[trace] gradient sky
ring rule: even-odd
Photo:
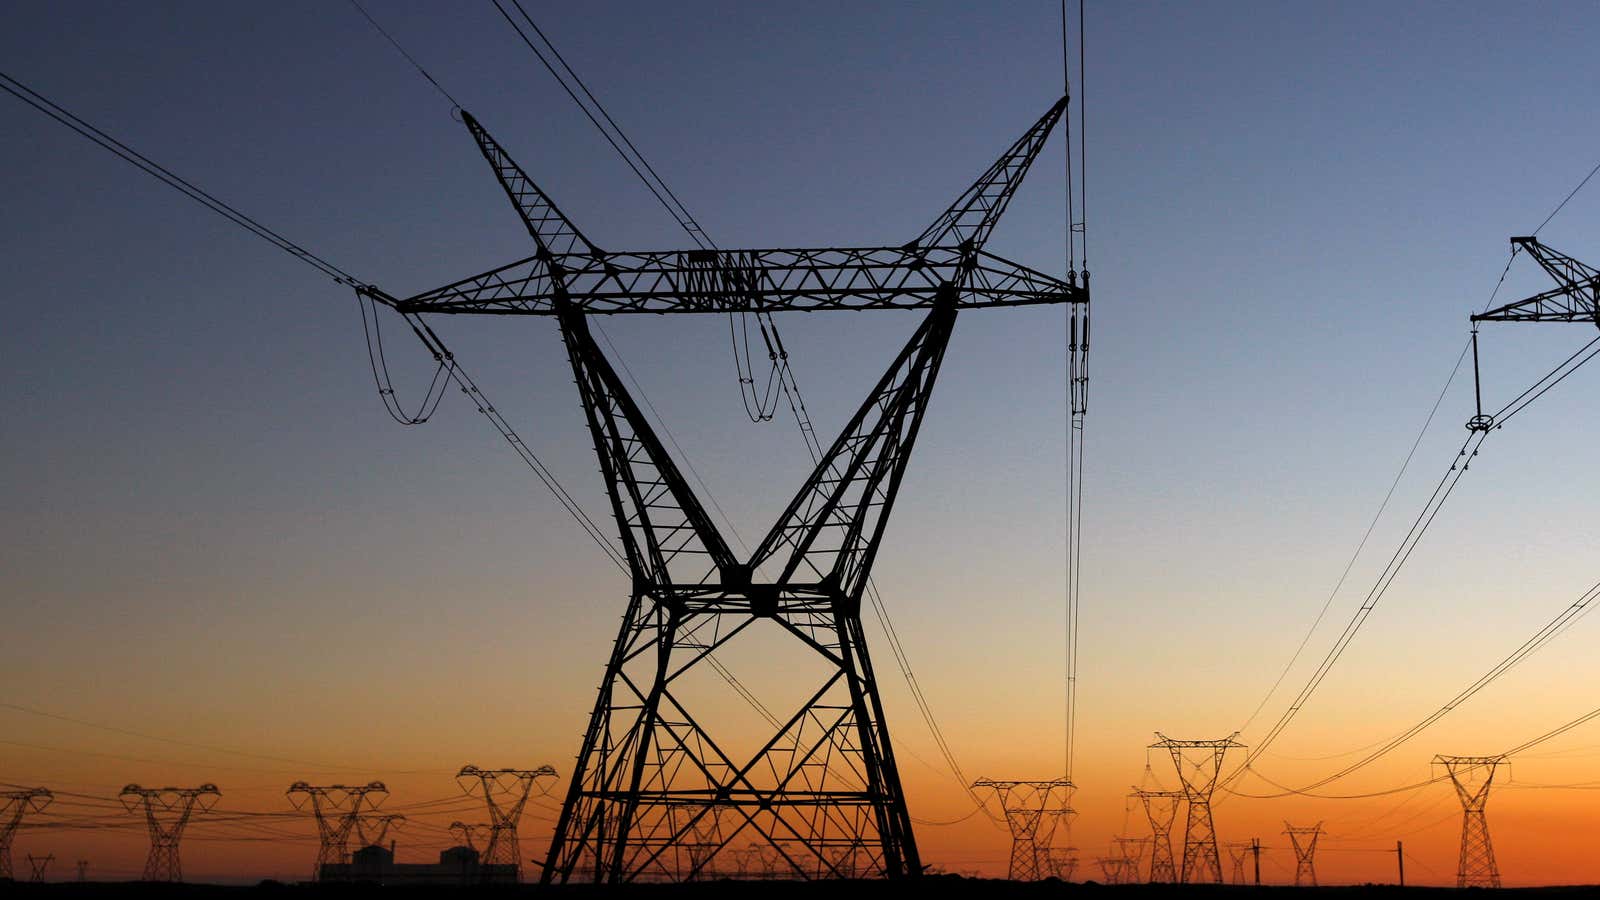
[[[395,807],[454,796],[458,766],[570,765],[625,595],[620,577],[458,394],[423,428],[396,427],[375,396],[350,295],[9,97],[0,107],[0,240],[7,274],[6,411],[0,418],[0,701],[179,742],[163,743],[0,707],[0,779],[102,796],[126,783],[217,782],[228,810],[280,810],[290,780],[387,780]],[[1317,614],[1393,477],[1507,260],[1507,235],[1528,233],[1595,163],[1600,127],[1585,89],[1600,81],[1589,4],[1090,3],[1087,184],[1096,321],[1088,434],[1076,845],[1089,860],[1117,833],[1140,833],[1122,798],[1144,775],[1151,732],[1216,738],[1243,726]],[[723,247],[901,243],[916,234],[1060,93],[1057,4],[755,4],[538,4],[529,10]],[[529,253],[527,238],[449,107],[344,3],[54,4],[10,4],[0,34],[4,70],[267,224],[394,294],[409,294]],[[1019,308],[962,314],[876,570],[920,679],[969,778],[1055,776],[1062,760],[1063,310]],[[1586,368],[1494,436],[1402,576],[1315,699],[1259,767],[1286,784],[1314,778],[1435,708],[1594,583],[1596,371]],[[685,239],[488,5],[373,0],[369,7],[603,247],[682,247]],[[791,423],[744,420],[721,319],[683,318],[602,323],[703,477],[746,536],[765,528],[807,470]],[[1389,878],[1393,840],[1406,839],[1412,881],[1452,881],[1460,812],[1446,786],[1363,801],[1227,799],[1216,811],[1223,839],[1263,838],[1269,879],[1293,874],[1281,823],[1326,820],[1324,882]],[[460,320],[440,330],[522,434],[592,511],[605,497],[553,322]],[[1336,790],[1356,794],[1420,780],[1433,753],[1493,754],[1596,706],[1584,622],[1422,737]],[[1590,727],[1539,748],[1489,804],[1494,841],[1508,885],[1600,880],[1576,830],[1596,825],[1591,793],[1538,786],[1592,782],[1600,731]],[[915,325],[914,315],[784,317],[780,322],[819,431],[832,434]],[[1472,383],[1458,376],[1391,507],[1288,684],[1297,686],[1354,609],[1463,436]],[[1052,273],[1064,272],[1062,142],[1056,134],[990,243],[992,251]],[[1583,326],[1488,326],[1483,347],[1485,405],[1497,408],[1591,336]],[[970,810],[897,679],[884,681],[914,817],[944,822]],[[196,880],[303,876],[315,845],[239,842],[244,826],[197,826],[183,861]],[[132,874],[144,853],[139,832],[23,832],[16,851],[91,858],[99,875]],[[1003,871],[1008,839],[979,818],[918,831],[926,860],[953,870]],[[1600,187],[1590,186],[1540,236],[1581,258],[1600,259]],[[421,858],[445,843],[436,827],[469,807],[449,806],[400,838],[402,857]],[[781,690],[778,650],[729,661],[745,682]],[[404,389],[427,375],[414,343],[391,344]],[[1547,286],[1523,259],[1501,293],[1509,299]],[[525,847],[548,836],[548,802],[525,827]]]

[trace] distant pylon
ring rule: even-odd
[[[77,881],[81,883],[87,880],[86,876],[89,865],[89,860],[80,859],[76,861]]]
[[[1152,831],[1150,883],[1175,883],[1178,879],[1172,844],[1171,835],[1179,807],[1184,797],[1182,791],[1154,791],[1135,789],[1133,796],[1141,801]]]
[[[468,795],[481,796],[485,801],[490,821],[491,833],[480,862],[486,865],[513,865],[520,881],[521,859],[517,829],[525,806],[536,785],[542,787],[541,795],[546,794],[558,773],[551,766],[540,766],[531,770],[505,769],[489,770],[470,765],[463,767],[457,775],[458,784]]]
[[[362,815],[357,817],[355,827],[360,847],[383,846],[391,828],[405,823],[406,817],[400,814],[383,814],[379,815]]]
[[[1072,882],[1079,864],[1078,847],[1063,847],[1061,848],[1049,848],[1047,857],[1051,871],[1059,879],[1064,882]]]
[[[448,830],[460,841],[461,845],[478,852],[480,840],[486,845],[492,832],[491,826],[485,824],[454,821],[448,826]]]
[[[48,866],[56,858],[51,854],[40,857],[28,854],[27,859],[30,865],[31,872],[30,883],[43,883],[43,876]]]
[[[1122,883],[1140,883],[1144,856],[1144,848],[1152,843],[1152,839],[1141,837],[1136,838],[1117,836],[1112,839],[1123,862],[1123,872]]]
[[[1285,821],[1285,833],[1290,839],[1296,858],[1295,887],[1313,887],[1317,886],[1314,858],[1319,838],[1323,833],[1321,821],[1313,826],[1294,826]]]
[[[288,788],[286,795],[295,809],[303,809],[309,805],[319,828],[319,850],[313,874],[313,880],[320,879],[324,865],[346,863],[350,861],[349,841],[362,814],[376,808],[389,793],[383,782],[374,781],[364,785],[350,786],[344,785],[314,786],[300,780]]]
[[[1027,781],[998,781],[990,779],[980,779],[973,784],[973,789],[989,789],[994,791],[1004,811],[1013,841],[1007,877],[1015,881],[1036,881],[1044,877],[1043,864],[1055,830],[1062,820],[1071,814],[1070,802],[1073,783],[1066,779]]]
[[[1187,811],[1183,858],[1178,880],[1183,883],[1223,883],[1219,850],[1211,807],[1211,801],[1227,750],[1245,746],[1236,740],[1237,733],[1221,740],[1176,740],[1159,733],[1150,749],[1165,749],[1170,752],[1187,802]]]
[[[1245,862],[1253,847],[1252,843],[1247,841],[1243,842],[1233,841],[1225,845],[1229,855],[1232,875],[1231,884],[1240,885],[1247,883],[1245,868]]]
[[[1124,870],[1123,860],[1119,857],[1099,857],[1094,860],[1101,871],[1104,884],[1117,884],[1121,883]]]
[[[41,787],[0,793],[0,879],[14,879],[11,853],[12,841],[22,821],[24,814],[30,812],[40,812],[51,804],[53,797],[50,790]]]
[[[1458,872],[1458,888],[1475,887],[1501,887],[1501,877],[1494,855],[1486,820],[1485,807],[1497,766],[1504,762],[1504,756],[1472,757],[1438,755],[1433,759],[1434,765],[1444,765],[1463,807],[1464,817]]]
[[[207,783],[195,788],[169,787],[149,790],[133,783],[125,786],[118,796],[129,813],[144,812],[150,836],[150,849],[143,875],[145,882],[182,882],[182,874],[179,849],[182,834],[197,806],[202,813],[212,808],[221,793],[214,784]]]

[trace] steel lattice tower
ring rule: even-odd
[[[1475,887],[1501,887],[1501,877],[1494,855],[1486,819],[1485,807],[1497,767],[1505,761],[1503,756],[1471,757],[1438,755],[1433,759],[1434,764],[1444,766],[1463,808],[1463,826],[1457,878],[1458,888]]]
[[[144,812],[150,836],[150,848],[142,878],[145,882],[182,882],[182,874],[179,850],[181,837],[195,810],[208,811],[221,795],[214,784],[207,783],[195,788],[174,788],[145,789],[134,783],[125,786],[118,796],[129,813]]]
[[[986,789],[994,792],[1004,812],[1012,838],[1012,846],[1007,877],[1014,881],[1035,881],[1045,877],[1048,860],[1048,849],[1056,829],[1072,812],[1070,805],[1073,784],[1065,779],[1034,781],[1001,781],[981,779],[972,784],[974,789]]]
[[[1064,882],[1070,882],[1074,877],[1079,864],[1078,848],[1074,847],[1055,848],[1048,848],[1047,857],[1051,872],[1059,879]]]
[[[348,863],[350,859],[349,841],[353,834],[359,837],[359,823],[364,814],[380,805],[389,792],[382,782],[374,781],[364,785],[349,786],[345,785],[313,786],[303,781],[293,783],[285,793],[296,810],[309,805],[318,826],[319,850],[312,877],[319,880],[325,865]]]
[[[1185,796],[1181,791],[1150,791],[1136,788],[1132,796],[1140,800],[1152,831],[1150,882],[1155,883],[1176,883],[1178,878],[1171,838],[1178,810]]]
[[[1087,328],[1088,272],[1061,280],[985,252],[986,240],[1068,104],[1062,97],[919,236],[908,242],[853,248],[609,252],[584,235],[468,112],[460,115],[527,229],[536,251],[528,258],[402,300],[365,284],[357,292],[400,313],[443,365],[454,359],[424,318],[444,314],[552,316],[559,324],[618,527],[631,585],[627,608],[584,737],[541,878],[549,882],[692,878],[723,851],[752,841],[772,851],[775,868],[794,878],[840,877],[841,854],[864,876],[916,876],[922,869],[861,621],[863,595],[959,309],[1066,303]],[[591,334],[589,315],[921,309],[927,315],[752,554],[737,558]],[[730,737],[701,721],[685,676],[760,623],[773,625],[821,669],[801,704],[778,711],[772,732],[752,755],[729,753]],[[683,873],[677,848],[694,841],[711,809],[721,810],[720,844]],[[1075,365],[1088,350],[1081,342],[1069,350]]]
[[[360,847],[382,846],[391,828],[402,825],[406,822],[406,816],[399,814],[380,814],[378,815],[361,815],[356,818],[355,829]]]
[[[466,823],[455,821],[448,826],[448,830],[460,840],[461,845],[480,853],[481,860],[481,853],[478,849],[478,841],[482,840],[486,844],[492,833],[492,828],[489,824],[477,823]]]
[[[42,812],[53,800],[53,794],[47,789],[41,787],[0,793],[0,880],[15,878],[11,851],[14,836],[27,812]]]
[[[43,883],[45,871],[55,858],[53,853],[41,857],[30,854],[26,855],[31,870],[30,883]]]
[[[1314,862],[1316,849],[1320,836],[1324,833],[1320,822],[1313,826],[1294,826],[1285,821],[1285,834],[1289,837],[1296,859],[1296,867],[1294,881],[1296,887],[1317,887],[1317,880]]]
[[[1145,847],[1153,843],[1152,838],[1116,836],[1112,839],[1123,862],[1124,883],[1140,883]]]
[[[1253,844],[1249,842],[1236,842],[1229,842],[1225,845],[1231,865],[1232,883],[1236,885],[1241,885],[1247,882],[1245,871],[1245,861],[1247,856],[1253,848]]]
[[[1175,740],[1157,732],[1158,741],[1150,745],[1150,749],[1165,749],[1169,751],[1178,774],[1187,808],[1184,848],[1179,878],[1181,883],[1223,883],[1219,850],[1211,808],[1211,800],[1227,750],[1245,746],[1236,740],[1237,733],[1221,740]]]
[[[515,867],[517,880],[521,875],[521,855],[517,829],[527,802],[533,790],[541,781],[554,779],[558,773],[551,766],[541,766],[532,770],[503,769],[488,770],[469,765],[462,767],[457,776],[458,785],[469,795],[483,797],[487,808],[491,832],[481,860],[486,865],[510,865]]]

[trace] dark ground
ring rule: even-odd
[[[1043,900],[1068,894],[1080,900],[1171,900],[1194,897],[1220,900],[1315,895],[1330,900],[1386,900],[1390,898],[1441,900],[1448,896],[1463,897],[1463,892],[1445,888],[1374,885],[1313,888],[1214,886],[1064,884],[1058,881],[1014,882],[941,875],[924,877],[916,883],[873,881],[841,882],[731,881],[610,887],[580,886],[542,887],[533,884],[510,887],[381,887],[373,885],[286,885],[270,882],[255,886],[118,884],[112,883],[0,883],[0,897],[81,898],[88,900],[126,900],[148,896],[189,900],[355,900],[377,896],[418,900],[455,895],[490,896],[536,895],[549,900],[585,900],[616,897],[625,900],[699,900],[729,898],[764,900],[850,900],[857,897],[878,899],[912,895],[922,898]],[[1490,893],[1533,900],[1563,900],[1570,897],[1600,897],[1600,886],[1569,886],[1485,891],[1469,888],[1465,897]]]

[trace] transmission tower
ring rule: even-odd
[[[0,793],[0,880],[14,879],[11,849],[13,839],[26,813],[41,813],[54,799],[49,789],[39,787]]]
[[[399,814],[379,814],[375,815],[361,815],[356,818],[355,829],[360,847],[383,846],[390,829],[406,823],[406,816]]]
[[[1124,871],[1124,860],[1119,856],[1112,857],[1099,857],[1094,860],[1101,871],[1103,883],[1108,884],[1121,884]]]
[[[1152,844],[1152,838],[1116,836],[1113,840],[1119,855],[1124,860],[1123,873],[1123,883],[1137,883],[1141,880],[1140,876],[1146,847]]]
[[[1183,857],[1179,877],[1181,883],[1223,883],[1217,838],[1211,810],[1211,799],[1227,750],[1245,746],[1236,740],[1237,734],[1218,740],[1175,740],[1157,732],[1157,740],[1149,748],[1168,750],[1176,768],[1187,809]]]
[[[1317,887],[1317,880],[1314,862],[1315,853],[1320,836],[1324,833],[1320,822],[1313,826],[1294,826],[1285,821],[1285,834],[1289,837],[1296,858],[1295,887]]]
[[[364,785],[342,785],[314,786],[300,780],[288,787],[286,795],[295,809],[302,810],[309,806],[318,826],[319,848],[312,879],[320,879],[324,865],[349,863],[350,859],[349,841],[353,833],[360,837],[356,827],[363,814],[375,809],[389,793],[383,782],[374,781]]]
[[[1078,848],[1074,847],[1053,848],[1048,848],[1047,859],[1052,874],[1063,882],[1072,882],[1079,864]]]
[[[480,823],[466,823],[455,821],[448,826],[448,830],[465,846],[477,852],[480,840],[486,845],[492,834],[492,826]]]
[[[182,882],[182,875],[179,851],[181,836],[196,809],[204,812],[212,808],[221,794],[214,784],[207,783],[195,788],[171,788],[147,789],[135,784],[126,785],[118,796],[130,814],[143,810],[150,835],[150,849],[143,875],[145,882]]]
[[[87,872],[90,864],[88,860],[80,859],[76,861],[76,871],[77,875],[76,880],[81,883],[86,881]]]
[[[1135,789],[1133,796],[1141,801],[1152,832],[1150,882],[1155,883],[1175,883],[1178,879],[1171,836],[1179,808],[1185,795],[1178,791],[1154,791]]]
[[[1253,847],[1252,842],[1242,842],[1234,841],[1226,843],[1225,847],[1229,856],[1232,876],[1231,883],[1237,885],[1244,885],[1247,881],[1245,867],[1245,862]]]
[[[675,848],[693,839],[695,821],[680,810],[709,802],[728,810],[721,845],[754,840],[771,848],[786,871],[803,878],[836,877],[839,848],[865,848],[863,874],[906,878],[922,871],[861,620],[863,594],[959,309],[1065,303],[1087,318],[1088,278],[1061,280],[987,253],[983,246],[1068,102],[1062,97],[916,239],[872,247],[622,252],[603,251],[571,222],[471,114],[460,115],[534,241],[533,256],[402,300],[364,284],[360,295],[396,310],[440,361],[453,359],[423,317],[439,314],[552,316],[559,323],[618,527],[632,590],[557,822],[542,880],[614,882],[679,878]],[[751,555],[737,558],[590,332],[589,315],[923,309],[928,315]],[[718,667],[714,653],[753,631],[791,638],[820,669],[803,703],[772,715],[773,731],[751,755],[731,753],[730,734],[713,732],[697,715],[688,672]]]
[[[535,787],[542,787],[541,795],[549,793],[547,784],[555,779],[557,772],[550,766],[541,766],[533,770],[505,769],[489,770],[470,765],[462,767],[457,776],[458,785],[469,795],[483,798],[487,808],[491,832],[481,860],[484,865],[510,865],[516,868],[516,876],[520,881],[521,857],[517,829],[527,802]]]
[[[1044,877],[1047,852],[1057,826],[1071,814],[1070,801],[1074,785],[1066,779],[1031,781],[1000,781],[981,779],[972,785],[974,790],[993,790],[1004,812],[1013,841],[1007,877],[1014,881],[1036,881]]]
[[[44,883],[44,874],[49,865],[55,858],[53,853],[42,857],[29,854],[27,856],[31,871],[30,882],[35,883]]]
[[[1464,816],[1457,880],[1458,888],[1475,887],[1501,887],[1501,877],[1494,855],[1486,820],[1485,807],[1497,767],[1504,762],[1504,756],[1472,757],[1439,755],[1434,758],[1434,764],[1444,766],[1463,806]]]

